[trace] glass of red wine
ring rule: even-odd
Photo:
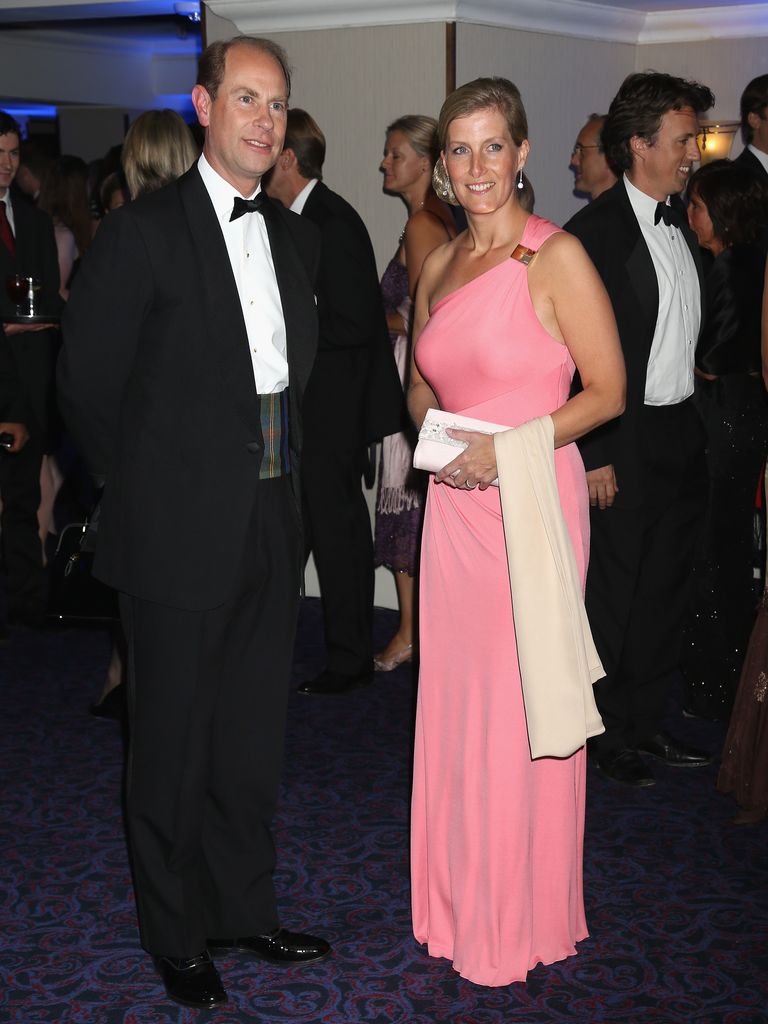
[[[36,311],[37,298],[41,289],[41,282],[32,276],[24,275],[11,275],[6,280],[6,290],[9,297],[16,306],[16,316],[30,317],[35,315]]]

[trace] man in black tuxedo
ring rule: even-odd
[[[627,405],[623,415],[579,441],[586,468],[591,504],[591,548],[585,602],[606,677],[595,691],[606,730],[595,742],[598,767],[614,781],[636,786],[653,785],[654,778],[641,753],[671,765],[694,766],[708,763],[709,757],[672,738],[662,727],[669,679],[677,666],[696,536],[707,493],[703,430],[692,402],[694,357],[701,316],[701,270],[698,244],[676,202],[697,157],[697,115],[715,102],[707,87],[650,71],[628,76],[612,103],[600,136],[607,158],[620,181],[573,217],[565,227],[581,240],[603,279],[615,312],[627,370]]]
[[[322,595],[327,655],[326,669],[299,689],[305,694],[337,694],[372,681],[372,623],[374,584],[373,549],[369,514],[361,483],[368,442],[401,429],[403,418],[402,392],[387,330],[372,244],[363,222],[351,205],[321,182],[326,147],[323,133],[308,113],[297,108],[289,110],[285,146],[265,185],[270,195],[317,225],[322,242],[317,291],[319,326],[318,353],[307,388],[304,407],[305,443],[302,462],[305,558],[313,551]]]
[[[170,997],[186,1005],[210,1007],[227,999],[209,950],[232,948],[278,963],[300,963],[327,955],[326,941],[280,929],[272,873],[276,857],[270,831],[280,775],[290,666],[301,579],[300,498],[301,403],[318,341],[313,287],[319,251],[315,228],[263,196],[259,183],[282,149],[290,81],[284,52],[269,40],[240,36],[205,50],[192,99],[207,136],[201,160],[177,182],[109,214],[84,262],[67,306],[59,380],[63,412],[93,472],[105,480],[94,572],[120,592],[121,613],[129,648],[129,752],[127,814],[142,943],[153,955]]]
[[[759,174],[768,175],[768,74],[764,74],[752,80],[747,86],[741,96],[740,107],[742,134],[745,147],[735,160]]]
[[[43,623],[48,602],[37,516],[40,499],[40,471],[45,445],[52,394],[57,332],[38,325],[4,323],[0,338],[8,398],[5,411],[0,411],[0,431],[15,432],[22,424],[28,441],[12,446],[13,456],[0,458],[0,495],[2,499],[2,545],[8,592],[8,615],[11,623],[35,626]],[[14,119],[0,110],[0,317],[14,315],[15,307],[5,288],[8,277],[19,274],[36,278],[42,283],[37,309],[54,315],[60,310],[58,260],[51,218],[11,192],[11,187],[19,166],[20,128]]]

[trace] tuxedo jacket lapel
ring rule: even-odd
[[[623,247],[621,258],[626,268],[629,279],[636,298],[640,314],[646,326],[643,337],[647,339],[647,351],[649,355],[657,318],[659,301],[658,281],[651,256],[623,183],[621,180],[615,185],[618,214],[623,222],[622,229],[616,233],[617,242]]]
[[[314,292],[285,220],[289,215],[270,199],[271,209],[264,214],[283,312],[286,331],[289,372],[290,427],[295,461],[302,434],[302,418],[301,413],[302,399],[314,361],[317,344],[316,317],[307,317],[307,310],[313,310],[316,306]]]
[[[225,242],[208,193],[195,166],[177,182],[182,203],[198,260],[201,266],[201,279],[203,283],[202,305],[207,325],[208,336],[215,348],[215,356],[220,372],[224,393],[229,396],[253,439],[261,441],[259,407],[245,325],[236,284]]]

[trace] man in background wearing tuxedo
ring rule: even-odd
[[[279,786],[290,669],[301,580],[300,503],[301,403],[317,346],[317,322],[313,290],[320,247],[313,226],[267,199],[259,184],[283,148],[290,80],[285,53],[269,40],[244,36],[211,45],[203,54],[192,100],[206,135],[202,158],[181,179],[109,214],[82,264],[67,306],[59,379],[63,412],[91,470],[105,481],[94,574],[120,591],[121,614],[129,648],[127,814],[142,943],[152,955],[171,999],[205,1009],[227,999],[209,951],[231,950],[290,966],[319,959],[330,951],[326,941],[280,928],[273,879],[275,852],[270,828]]]
[[[7,582],[7,606],[9,623],[24,626],[42,626],[47,608],[47,591],[37,516],[40,499],[40,472],[48,428],[58,333],[40,324],[5,323],[0,334],[0,372],[6,397],[0,412],[0,431],[15,435],[10,456],[0,452],[0,479],[2,550]],[[42,286],[37,299],[37,309],[55,315],[60,310],[58,261],[52,219],[23,199],[13,196],[11,188],[19,167],[20,128],[14,118],[0,110],[0,315],[13,316],[16,307],[6,291],[6,280],[15,274],[37,278]]]
[[[741,96],[740,107],[742,134],[745,147],[735,161],[748,167],[757,173],[768,176],[768,74],[764,74],[752,80],[747,86]]]
[[[593,742],[600,770],[614,781],[633,786],[650,786],[656,781],[642,754],[669,765],[693,767],[706,764],[711,758],[673,738],[663,728],[669,680],[677,668],[697,530],[708,494],[703,429],[692,401],[694,356],[701,318],[701,272],[699,248],[677,200],[699,155],[697,144],[698,114],[713,105],[714,97],[705,86],[651,71],[628,76],[612,102],[600,137],[607,159],[620,180],[572,218],[565,227],[581,240],[602,278],[614,307],[627,371],[627,406],[622,416],[585,436],[579,443],[586,469],[591,503],[591,546],[586,588],[586,606],[606,677],[596,688],[596,699],[607,731]]]
[[[368,442],[401,429],[403,417],[402,393],[387,328],[372,245],[363,221],[351,205],[321,181],[326,148],[324,134],[309,114],[297,108],[289,110],[285,146],[266,182],[269,194],[318,226],[322,242],[317,291],[319,323],[318,353],[306,391],[304,410],[305,440],[302,464],[305,558],[313,551],[321,590],[327,652],[326,669],[299,688],[305,694],[337,694],[371,682],[373,670],[372,629],[374,574],[370,518],[361,483]]]

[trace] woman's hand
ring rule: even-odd
[[[436,474],[435,479],[437,483],[444,483],[456,488],[469,489],[479,486],[484,491],[498,476],[493,436],[486,433],[451,428],[445,431],[451,437],[468,443],[465,450]]]

